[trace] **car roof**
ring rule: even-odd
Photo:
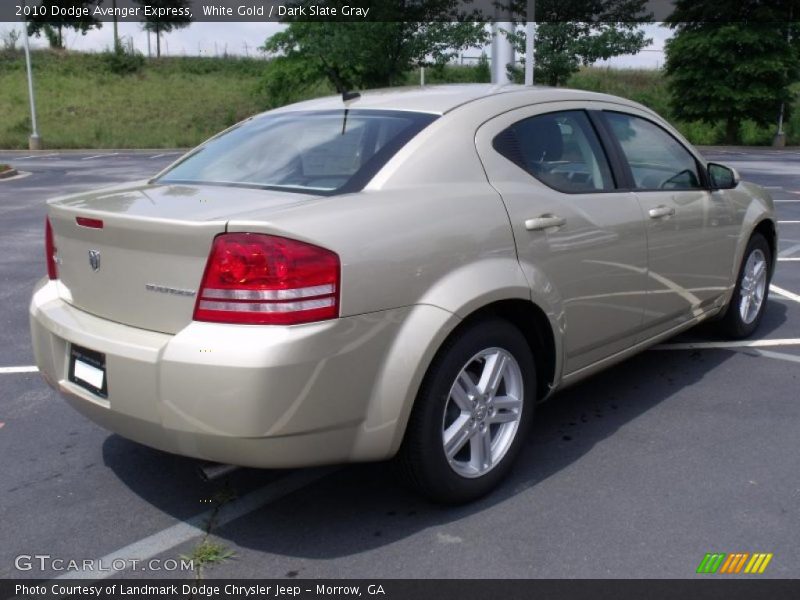
[[[552,102],[562,100],[606,101],[633,106],[637,104],[615,96],[580,90],[539,86],[476,84],[439,85],[381,89],[364,91],[359,98],[349,103],[350,109],[401,110],[430,113],[440,115],[447,113],[465,104],[480,100],[489,100],[500,95],[513,94],[525,95],[531,97],[524,99],[526,103]],[[296,111],[341,109],[344,105],[341,95],[320,98],[293,104],[270,111],[271,114]]]

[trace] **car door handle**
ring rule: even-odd
[[[653,219],[657,219],[671,216],[675,215],[675,208],[662,205],[653,208],[649,210],[649,217]]]
[[[543,230],[548,228],[564,226],[566,222],[564,218],[548,214],[546,214],[536,218],[527,219],[525,222],[525,226],[527,230],[532,231]]]

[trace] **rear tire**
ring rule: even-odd
[[[768,297],[771,278],[772,252],[767,240],[759,233],[754,233],[749,241],[743,256],[734,291],[724,316],[718,323],[719,332],[732,339],[741,339],[749,337],[758,327],[763,317]]]
[[[404,440],[396,461],[404,478],[421,493],[436,502],[454,504],[472,501],[488,493],[507,475],[531,426],[536,395],[536,376],[533,355],[522,333],[509,322],[498,317],[476,323],[455,334],[440,350],[425,376],[409,420]]]

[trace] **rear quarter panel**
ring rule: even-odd
[[[501,198],[489,184],[475,150],[474,136],[478,123],[449,122],[444,117],[425,130],[382,170],[362,193],[316,199],[300,205],[266,213],[242,215],[228,224],[228,231],[256,231],[308,241],[339,253],[342,267],[341,316],[348,316],[412,306],[402,326],[395,333],[368,393],[370,398],[361,434],[354,448],[354,456],[387,457],[398,450],[420,383],[439,347],[465,316],[493,301],[508,299],[530,299],[530,289],[519,264],[509,219]]]

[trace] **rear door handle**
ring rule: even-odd
[[[671,216],[675,215],[675,208],[663,205],[660,205],[649,210],[649,217],[652,219],[657,219]]]
[[[532,231],[542,230],[554,227],[562,227],[566,222],[564,218],[548,214],[546,214],[539,217],[529,219],[525,221],[525,226],[527,230]]]

